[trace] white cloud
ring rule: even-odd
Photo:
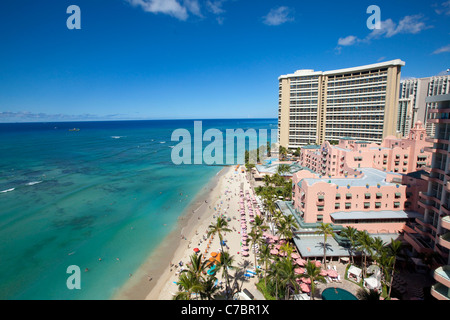
[[[295,18],[288,16],[291,14],[291,10],[287,7],[283,6],[277,8],[271,9],[267,16],[263,17],[264,19],[263,23],[264,22],[265,24],[273,26],[280,25],[286,22],[293,21],[294,19]]]
[[[338,39],[338,46],[350,46],[362,42],[369,42],[372,40],[382,38],[390,38],[396,35],[401,34],[417,34],[426,29],[432,28],[432,26],[428,26],[423,20],[423,15],[414,15],[410,16],[406,16],[401,19],[397,25],[392,19],[388,19],[380,22],[381,26],[379,29],[375,29],[371,32],[364,38],[360,40],[357,36],[350,35],[346,37]]]
[[[436,10],[435,8],[435,12],[440,15],[441,14],[450,15],[450,0],[449,0],[440,4],[440,6],[436,4],[435,7],[439,6]]]
[[[415,15],[411,16],[406,16],[399,21],[398,25],[390,19],[384,20],[386,21],[381,21],[381,29],[374,29],[366,38],[366,40],[374,39],[382,37],[390,38],[398,34],[416,34],[426,29],[431,28],[431,26],[428,26],[422,21],[423,17],[422,15]]]
[[[184,0],[180,3],[179,0],[125,0],[135,6],[140,7],[146,12],[150,12],[156,14],[160,13],[169,15],[183,21],[187,19],[189,15],[189,12],[197,16],[201,16],[200,8],[198,0]]]
[[[217,15],[224,13],[225,11],[222,7],[223,3],[227,0],[215,0],[213,1],[207,0],[206,3],[207,8],[213,13]]]
[[[356,36],[350,35],[344,38],[339,38],[338,43],[338,45],[343,46],[347,46],[352,45],[358,40]]]
[[[450,44],[445,46],[444,46],[434,51],[433,54],[438,54],[448,52],[450,52]]]

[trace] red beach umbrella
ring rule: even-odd
[[[193,251],[195,252],[199,252],[200,251],[199,248],[194,248]]]

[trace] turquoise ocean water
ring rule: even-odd
[[[193,121],[184,120],[156,121],[124,121],[102,122],[0,124],[0,299],[108,299],[129,279],[129,274],[134,272],[175,226],[177,219],[189,205],[196,195],[222,167],[202,165],[174,165],[171,160],[171,147],[178,143],[170,141],[172,132],[178,128],[185,128],[193,132]],[[228,129],[276,129],[277,119],[235,119],[231,120],[203,120],[203,130],[214,128],[224,131]],[[81,269],[81,290],[68,290],[66,280],[71,275],[66,272],[69,265],[78,265]],[[78,127],[81,131],[68,131]]]

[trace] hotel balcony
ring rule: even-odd
[[[450,232],[446,232],[448,233],[443,234],[438,237],[438,244],[439,244],[444,247],[450,250]]]
[[[419,253],[428,254],[432,254],[434,251],[430,244],[423,239],[420,235],[417,235],[405,232],[404,235],[404,239]]]
[[[439,300],[450,300],[450,289],[444,285],[440,283],[437,283],[431,287],[431,295],[435,298]]]
[[[425,228],[430,229],[431,229],[436,232],[437,232],[437,228],[432,225],[432,224],[424,220],[424,218],[416,218],[415,221],[417,223]]]
[[[441,184],[442,185],[444,185],[443,179],[439,179],[438,177],[432,177],[428,175],[423,174],[419,177],[422,177],[420,178],[426,181],[429,181]]]
[[[450,216],[445,216],[441,218],[441,227],[446,229],[449,230],[450,230]]]
[[[448,215],[450,215],[450,211],[448,207],[445,205],[441,205],[441,208],[442,212]]]
[[[446,139],[443,137],[429,137],[425,138],[426,143],[427,142],[434,143],[449,144],[450,142],[450,140]]]
[[[434,240],[434,236],[431,233],[431,229],[418,224],[414,226],[413,230],[424,237],[428,237],[430,240]]]
[[[432,153],[438,153],[446,155],[450,153],[445,149],[439,148],[434,146],[432,147],[426,147],[425,146],[424,151]]]
[[[445,265],[435,269],[434,274],[434,279],[438,282],[449,288],[450,288],[450,267],[449,265]]]
[[[442,109],[436,108],[432,108],[434,109],[430,109],[429,108],[428,113],[450,113],[450,109],[448,108],[440,108]]]
[[[428,201],[433,201],[438,204],[442,204],[441,203],[440,199],[436,198],[435,195],[436,194],[428,194],[423,192],[419,192],[419,195],[420,199],[424,199]],[[424,203],[426,204],[425,200]]]
[[[428,123],[443,124],[450,123],[450,119],[446,118],[442,119],[441,118],[438,118],[434,119],[428,119],[427,121]]]
[[[419,206],[425,209],[430,210],[434,212],[439,214],[439,208],[436,207],[426,201],[422,200],[419,200],[418,203]]]

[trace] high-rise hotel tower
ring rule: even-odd
[[[299,70],[292,74],[279,76],[279,109],[278,128],[280,145],[290,149],[295,149],[301,146],[311,144],[321,144],[325,141],[336,141],[341,138],[349,137],[353,139],[379,143],[387,136],[397,136],[397,125],[398,103],[401,67],[406,64],[399,59],[390,61],[363,66],[330,71]]]

